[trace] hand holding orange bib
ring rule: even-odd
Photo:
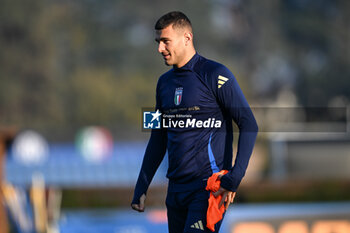
[[[221,181],[217,178],[221,175],[224,175],[229,172],[226,170],[222,170],[222,171],[215,173],[208,179],[206,189],[208,191],[210,191],[210,196],[208,201],[207,218],[207,226],[210,230],[214,232],[215,230],[215,224],[221,220],[224,212],[225,212],[225,207],[223,204],[219,209],[219,203],[220,203],[222,199],[222,195],[220,195],[216,197],[213,195],[213,192],[217,192],[219,190]]]

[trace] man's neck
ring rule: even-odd
[[[176,65],[174,65],[178,68],[180,68],[187,64],[192,58],[196,53],[195,49],[194,49],[189,52],[188,53],[182,61],[182,62]]]

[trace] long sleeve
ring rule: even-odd
[[[145,152],[141,168],[135,188],[134,192],[134,196],[131,204],[138,204],[141,196],[146,193],[151,182],[157,170],[165,155],[167,147],[167,133],[165,129],[153,129]],[[156,101],[156,109],[161,109],[160,100],[158,96],[158,84],[157,88]]]
[[[166,151],[166,136],[162,130],[153,130],[147,147],[145,153],[143,160],[142,165],[137,182],[135,187],[134,196],[131,204],[138,204],[141,196],[146,193],[155,173],[163,159]]]
[[[221,178],[221,186],[227,190],[236,191],[241,181],[245,174],[253,149],[257,135],[258,129],[256,121],[248,103],[243,94],[234,76],[227,68],[223,66],[216,70],[215,75],[215,89],[219,103],[226,113],[237,125],[239,129],[239,135],[237,153],[234,165],[229,171],[229,172]],[[225,156],[233,156],[226,154]]]

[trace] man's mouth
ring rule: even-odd
[[[170,58],[170,54],[163,54],[163,58],[166,60],[168,60]]]

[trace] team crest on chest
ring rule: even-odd
[[[180,105],[180,104],[182,100],[183,91],[183,87],[177,87],[175,91],[174,102],[176,106]]]

